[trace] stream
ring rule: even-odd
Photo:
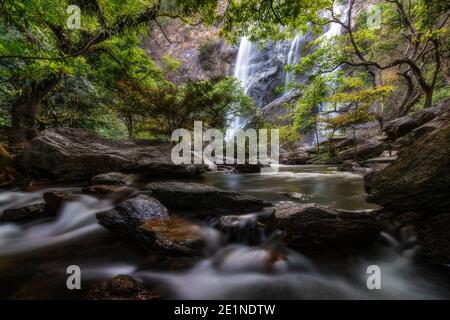
[[[380,246],[360,256],[343,259],[328,257],[309,257],[289,249],[268,239],[257,246],[250,247],[244,244],[221,243],[219,232],[207,225],[201,226],[207,238],[207,246],[203,257],[194,260],[186,258],[164,258],[144,252],[135,245],[117,238],[96,223],[95,214],[112,208],[112,202],[80,194],[80,187],[48,188],[33,192],[0,191],[0,212],[6,209],[20,207],[41,201],[43,192],[56,189],[77,195],[77,200],[66,204],[55,220],[42,220],[22,225],[0,224],[0,298],[29,299],[74,299],[83,298],[92,284],[122,274],[128,274],[152,287],[158,287],[168,299],[445,299],[450,297],[448,268],[419,264],[414,259],[414,248],[400,251],[400,244],[388,235],[380,235]],[[366,203],[362,177],[354,174],[340,172],[333,166],[279,166],[275,171],[258,174],[207,173],[199,182],[223,189],[249,194],[274,203],[280,201],[305,201],[288,197],[287,193],[307,195],[308,201],[345,210],[359,210],[376,209],[377,205]],[[66,285],[66,270],[69,265],[79,265],[82,271],[82,290],[67,290]],[[381,290],[368,290],[367,285],[367,267],[376,264],[381,270]],[[247,219],[254,219],[254,215],[250,214]]]

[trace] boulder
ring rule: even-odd
[[[173,216],[168,220],[152,220],[145,223],[138,227],[136,237],[149,249],[155,249],[163,253],[177,255],[175,256],[183,255],[185,256],[200,255],[202,252],[204,241],[203,235],[200,227],[188,221],[177,216]]]
[[[43,198],[47,206],[49,211],[55,214],[58,214],[59,212],[65,204],[65,203],[74,199],[73,196],[71,196],[63,192],[55,191],[51,191],[43,193]]]
[[[228,191],[221,190],[214,187],[197,183],[183,182],[154,182],[145,186],[150,191],[153,196],[170,209],[191,212],[200,216],[221,215],[235,213],[241,213],[261,210],[262,208],[270,206],[270,204],[256,198],[250,196]]]
[[[280,163],[286,165],[302,165],[306,164],[309,159],[309,155],[307,151],[304,149],[300,148],[293,151],[283,152],[280,155]]]
[[[236,164],[234,167],[233,171],[239,173],[260,173],[263,166],[262,164],[249,164],[245,163],[247,164]]]
[[[119,275],[111,279],[99,283],[93,286],[87,294],[86,299],[91,300],[152,300],[160,298],[159,295],[145,288],[143,284],[139,282],[127,275]]]
[[[284,242],[291,248],[304,252],[324,251],[337,249],[345,251],[354,249],[368,244],[377,239],[380,229],[373,213],[367,212],[353,212],[339,211],[332,208],[311,203],[307,204],[291,203],[281,203],[276,209],[273,216],[267,222],[267,226],[268,230],[282,230]]]
[[[440,127],[425,135],[409,147],[403,149],[394,163],[380,171],[365,176],[365,186],[368,193],[368,201],[378,204],[391,210],[400,212],[413,211],[421,211],[439,213],[446,213],[450,211],[450,121],[443,123]]]
[[[347,160],[345,161],[337,167],[339,171],[350,172],[358,174],[362,174],[366,173],[367,168],[364,168],[356,162],[351,160]]]
[[[419,249],[418,254],[422,257],[432,262],[440,264],[450,264],[450,213],[439,215],[426,220],[419,225],[417,233],[418,233],[418,241]]]
[[[306,202],[310,201],[313,197],[312,195],[304,194],[296,192],[285,192],[287,193],[283,193],[283,195],[289,198],[299,200],[305,202]]]
[[[380,156],[384,152],[384,147],[383,143],[376,141],[370,141],[361,145],[357,145],[356,150],[356,160],[364,160]],[[353,147],[342,152],[338,155],[341,160],[350,160],[355,159],[355,151]]]
[[[169,215],[167,209],[157,200],[151,197],[143,195],[140,195],[136,197],[125,201],[108,211],[97,213],[97,219],[102,226],[114,233],[121,235],[127,235],[136,236],[136,228],[143,224],[157,220],[169,220]]]
[[[171,154],[172,144],[152,144],[140,141],[116,141],[103,138],[92,132],[83,129],[67,128],[57,128],[45,130],[32,140],[30,146],[17,156],[16,161],[17,167],[23,172],[36,179],[48,178],[53,180],[76,181],[87,180],[99,174],[112,172],[141,173],[147,178],[158,177],[187,177],[201,174],[205,169],[203,165],[175,165],[171,160]]]
[[[427,108],[412,114],[401,117],[386,123],[384,127],[384,131],[387,135],[388,139],[393,141],[408,134],[417,128],[432,120],[441,114],[449,110],[450,103],[450,99],[447,99],[432,108]]]
[[[135,189],[130,187],[113,185],[92,185],[94,186],[90,186],[82,188],[81,191],[82,193],[92,195],[106,195],[114,193],[127,193],[131,194],[138,191]]]
[[[118,204],[124,201],[132,198],[138,195],[138,190],[130,187],[111,185],[94,185],[96,186],[91,186],[80,189],[82,193],[96,196],[100,198],[108,199],[114,204]]]
[[[209,225],[221,231],[221,233],[225,238],[226,242],[245,243],[249,245],[258,245],[262,243],[266,240],[266,235],[264,223],[273,215],[273,208],[264,209],[264,212],[258,214],[236,215],[230,215],[217,217],[210,220]]]
[[[26,223],[35,220],[49,217],[53,217],[55,215],[48,211],[45,203],[39,203],[19,208],[6,210],[2,213],[0,213],[0,223]]]
[[[95,176],[91,179],[91,183],[95,185],[110,185],[129,186],[134,184],[140,180],[142,178],[137,174],[126,174],[118,172],[112,172],[110,173],[101,174],[96,176]]]

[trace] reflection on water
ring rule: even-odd
[[[279,166],[277,171],[258,174],[244,174],[212,173],[205,175],[202,182],[212,185],[219,188],[239,192],[243,192],[268,201],[277,201],[296,200],[288,198],[285,194],[289,192],[295,192],[307,195],[312,196],[309,202],[332,206],[338,209],[350,210],[375,209],[379,207],[373,204],[368,204],[365,200],[366,195],[363,185],[363,180],[360,175],[344,172],[337,171],[337,167],[312,165],[310,166]]]

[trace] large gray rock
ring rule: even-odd
[[[201,254],[204,243],[203,235],[200,228],[189,221],[173,215],[169,216],[167,209],[157,200],[151,197],[143,195],[124,201],[113,209],[105,212],[98,213],[97,218],[100,224],[112,232],[118,235],[127,237],[138,242],[143,248],[153,252],[160,252],[166,254],[171,254],[189,256]]]
[[[143,195],[140,195],[136,197],[125,201],[108,211],[97,213],[97,219],[102,226],[114,233],[121,235],[128,235],[135,236],[136,232],[136,228],[146,223],[154,221],[168,221],[170,218],[167,209],[157,200],[151,197]]]
[[[140,180],[141,179],[140,175],[134,174],[126,174],[119,172],[110,172],[112,173],[107,173],[94,176],[91,180],[91,183],[95,185],[110,185],[129,186],[134,184]]]
[[[384,130],[390,140],[395,140],[408,134],[417,128],[432,120],[441,114],[449,109],[450,103],[450,99],[447,99],[432,108],[427,108],[412,114],[391,121],[385,124]]]
[[[384,147],[383,143],[376,141],[369,141],[363,144],[357,145],[356,150],[356,157],[355,156],[355,149],[353,148],[348,149],[342,152],[338,155],[341,160],[350,160],[355,159],[360,160],[364,160],[380,156],[384,152]]]
[[[298,149],[291,151],[282,152],[280,156],[280,163],[286,165],[302,165],[306,164],[309,159],[309,153],[303,148],[298,148]]]
[[[197,183],[179,182],[155,182],[147,185],[146,188],[151,192],[152,196],[162,202],[166,207],[176,210],[189,211],[200,216],[221,215],[225,214],[238,213],[257,211],[265,207],[271,206],[270,204],[256,198],[250,196],[228,191],[221,190],[214,187]]]
[[[419,139],[409,147],[402,149],[397,160],[392,164],[381,171],[372,173],[365,177],[365,186],[369,194],[368,200],[392,210],[401,212],[410,211],[421,211],[439,213],[450,213],[450,121],[445,121],[436,129]]]
[[[102,173],[117,172],[124,172],[129,173],[138,172],[148,177],[175,177],[196,175],[204,171],[204,166],[184,165],[177,165],[173,164],[170,157],[172,145],[168,144],[152,145],[146,142],[116,141],[103,138],[92,132],[86,130],[70,128],[56,128],[43,131],[39,136],[32,140],[31,145],[17,157],[17,165],[22,171],[36,178],[48,178],[56,180],[85,180]]]
[[[307,204],[292,203],[289,202],[285,203],[281,203],[267,222],[267,228],[270,230],[282,230],[284,241],[290,247],[303,252],[325,251],[338,249],[345,251],[350,250],[369,244],[376,239],[380,231],[380,227],[376,221],[373,213],[367,212],[351,212],[339,211],[332,208],[311,203]]]
[[[418,233],[419,255],[435,263],[450,265],[450,213],[436,216],[426,220],[418,225]]]

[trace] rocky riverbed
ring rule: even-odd
[[[25,178],[16,188],[0,191],[0,295],[4,298],[171,299],[182,298],[449,298],[450,292],[448,285],[450,257],[448,242],[450,238],[449,220],[450,134],[447,109],[440,105],[441,110],[423,120],[418,114],[386,126],[388,135],[358,150],[357,163],[341,163],[357,173],[338,171],[338,165],[300,165],[280,166],[258,173],[207,172],[204,166],[172,165],[169,155],[169,145],[111,141],[78,129],[55,129],[44,131],[17,159],[17,166]],[[382,269],[383,290],[367,290],[367,269],[372,264]],[[82,273],[82,290],[67,290],[67,266],[80,266]],[[387,150],[386,145],[395,145],[398,156],[366,171],[365,165]],[[342,140],[341,161],[347,160],[345,144]],[[406,136],[409,142],[398,144]],[[299,152],[292,156],[305,156]]]

